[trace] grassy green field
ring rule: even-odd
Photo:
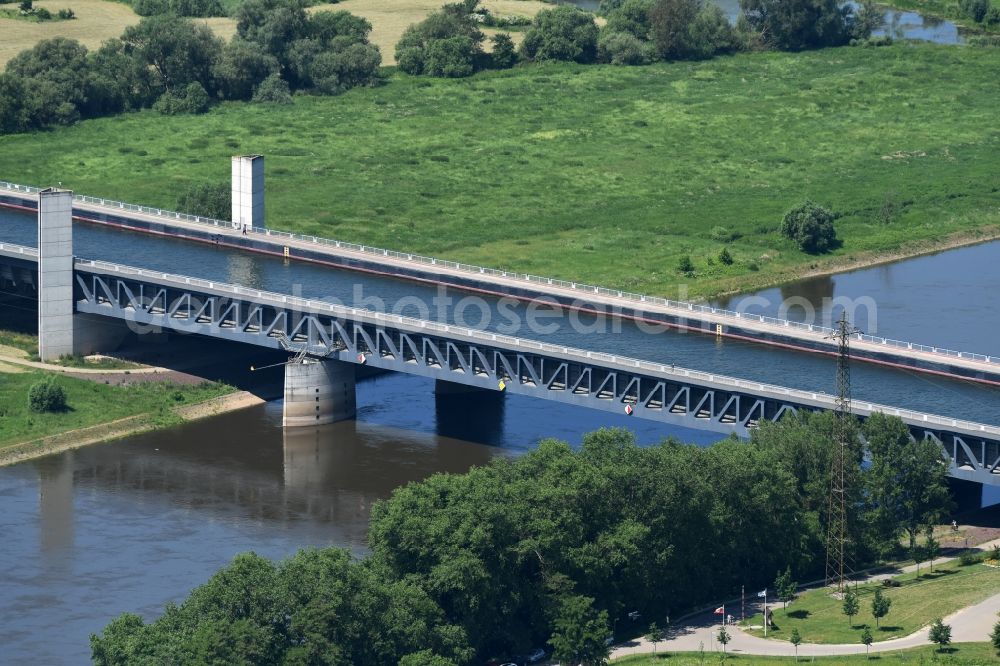
[[[775,629],[769,630],[769,637],[787,640],[793,629],[798,629],[804,643],[859,643],[864,626],[870,626],[875,642],[908,635],[931,623],[937,618],[946,616],[960,609],[977,603],[1000,591],[1000,570],[979,564],[962,567],[956,561],[935,567],[934,573],[922,568],[919,578],[915,573],[898,576],[901,587],[885,588],[880,583],[858,586],[860,612],[850,622],[842,612],[842,603],[823,589],[806,592],[784,609],[774,610]],[[871,612],[871,602],[876,588],[880,588],[893,601],[888,615],[881,619],[879,628]],[[762,625],[762,618],[760,613],[747,622],[751,625]],[[753,635],[762,635],[761,630],[752,630]]]
[[[193,386],[182,386],[164,383],[137,383],[127,387],[119,387],[57,375],[54,380],[66,391],[69,410],[61,413],[36,414],[28,409],[28,391],[31,385],[51,375],[40,371],[18,372],[7,372],[0,370],[0,448],[50,435],[146,413],[154,414],[162,426],[179,421],[169,410],[172,405],[190,404],[231,392],[230,388],[220,384],[205,384]]]
[[[797,54],[765,53],[633,68],[555,64],[488,73],[457,81],[396,76],[382,88],[354,90],[339,97],[298,97],[289,108],[228,103],[203,116],[164,117],[151,112],[94,120],[44,133],[0,137],[0,179],[38,185],[60,182],[82,193],[165,207],[175,206],[178,194],[198,180],[228,182],[230,154],[257,152],[267,156],[267,213],[270,226],[481,264],[672,296],[684,282],[696,296],[757,287],[836,268],[1000,233],[1000,136],[996,124],[1000,50],[899,44],[879,49],[843,48]],[[804,255],[776,232],[783,212],[808,197],[837,211],[842,247],[826,258]],[[690,254],[697,270],[692,279],[677,271],[679,257]],[[737,261],[730,267],[710,261],[726,244]],[[886,200],[896,211],[887,225],[878,220]]]
[[[974,666],[997,663],[997,652],[987,643],[962,643],[952,645],[947,653],[939,653],[931,646],[871,655],[870,660],[864,655],[833,657],[800,658],[801,663],[819,663],[824,665],[873,663],[880,664],[950,664],[956,666]],[[611,662],[617,666],[698,666],[721,663],[722,654],[707,652],[703,655],[696,653],[673,653],[627,657]],[[750,666],[783,666],[797,662],[793,657],[767,657],[729,654],[723,663],[735,663]]]

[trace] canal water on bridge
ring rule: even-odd
[[[495,299],[471,299],[461,292],[452,290],[453,306],[444,309],[431,305],[438,292],[433,286],[302,263],[198,243],[174,240],[79,222],[75,228],[75,252],[80,257],[118,262],[149,269],[233,283],[250,287],[482,328],[563,345],[627,356],[801,389],[834,393],[834,359],[747,343],[676,331],[647,333],[628,321],[571,316],[539,319],[540,327],[507,327],[514,318],[526,323],[529,308],[522,304],[499,310]],[[777,313],[783,298],[795,305],[787,315],[801,318],[807,302],[822,315],[825,299],[852,298],[860,325],[867,333],[965,351],[1000,355],[1000,306],[994,293],[984,286],[1000,283],[1000,243],[989,243],[837,276],[812,279],[755,295],[747,310]],[[980,422],[1000,425],[1000,390],[862,363],[852,368],[854,396],[859,399]],[[0,240],[34,246],[37,233],[34,216],[0,210]],[[870,317],[865,298],[874,303],[877,317]],[[729,300],[726,307],[739,307],[744,300]],[[484,314],[474,302],[487,304]]]
[[[280,404],[275,403],[120,441],[90,447],[0,469],[0,571],[0,614],[5,620],[0,639],[0,662],[16,664],[80,664],[89,659],[88,637],[121,612],[135,612],[153,620],[168,601],[178,602],[238,553],[250,550],[272,558],[286,557],[302,547],[336,545],[363,554],[370,506],[398,487],[438,472],[461,472],[499,456],[518,456],[532,448],[543,435],[578,443],[582,433],[604,426],[629,426],[643,443],[655,443],[672,434],[688,442],[711,443],[719,435],[633,420],[617,415],[512,395],[498,401],[499,394],[433,397],[433,381],[407,375],[386,375],[358,384],[359,410],[357,421],[282,432]]]

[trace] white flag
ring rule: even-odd
[[[767,591],[766,589],[757,593],[757,596],[760,597],[766,597]]]

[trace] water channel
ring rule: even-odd
[[[500,401],[473,395],[434,397],[432,381],[410,376],[386,375],[360,382],[358,420],[299,432],[281,432],[278,402],[165,431],[68,452],[0,470],[0,521],[5,543],[0,555],[0,612],[6,620],[0,648],[5,663],[82,663],[89,656],[87,637],[123,610],[154,618],[168,600],[178,601],[239,552],[251,550],[279,559],[304,546],[337,545],[363,555],[370,505],[401,485],[439,471],[462,471],[497,457],[521,455],[549,435],[578,444],[583,433],[604,426],[629,427],[643,444],[669,437],[709,445],[718,435],[511,395]],[[1000,298],[986,286],[1000,283],[1000,243],[988,243],[869,269],[802,281],[718,304],[777,314],[782,302],[794,306],[781,313],[799,319],[811,308],[822,318],[840,298],[877,303],[877,322],[864,307],[856,309],[861,324],[885,335],[974,351],[998,353]],[[183,251],[164,252],[164,240],[77,224],[76,253],[181,273],[219,270],[219,279],[276,290],[316,288],[316,296],[352,298],[358,276],[195,244],[171,243]],[[638,350],[695,367],[724,368],[732,374],[764,376],[832,389],[831,365],[800,355],[693,335],[640,336],[623,332],[585,335],[561,329],[554,335],[570,343],[628,353]],[[884,373],[857,367],[861,383],[887,402],[911,400],[989,423],[1000,423],[1000,392],[903,373]],[[0,239],[33,244],[34,220],[28,216],[0,211]],[[393,280],[364,278],[365,295],[378,294],[390,304],[424,289]]]
[[[945,44],[963,44],[966,40],[959,27],[953,22],[924,15],[914,12],[890,8],[885,8],[882,26],[872,34],[876,36],[887,35],[898,40],[924,41]],[[735,24],[740,12],[739,0],[710,0],[721,7],[731,21]],[[563,2],[591,11],[597,11],[601,0],[563,0]]]

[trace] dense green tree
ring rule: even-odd
[[[625,0],[622,4],[608,14],[606,23],[602,31],[606,30],[609,33],[626,33],[646,42],[651,38],[651,29],[650,12],[654,5],[654,0]]]
[[[594,609],[594,600],[588,597],[573,595],[562,599],[559,603],[553,623],[553,632],[549,642],[553,649],[553,658],[561,662],[594,666],[605,664],[611,648],[605,644],[605,640],[610,632],[607,611]]]
[[[842,4],[836,0],[740,0],[740,6],[747,25],[753,31],[762,36],[764,43],[781,50],[798,50],[843,45],[850,39],[850,27],[852,20],[852,10],[849,4]]]
[[[730,53],[738,50],[740,46],[739,39],[725,12],[716,4],[705,4],[695,17],[689,28],[691,50],[690,57],[697,59],[709,58],[717,54]]]
[[[149,66],[154,74],[155,85],[164,90],[177,92],[180,97],[186,98],[190,96],[188,85],[197,82],[205,92],[215,92],[214,68],[223,48],[223,42],[205,25],[196,23],[188,19],[162,15],[142,19],[137,25],[129,26],[122,35],[122,43],[143,63]]]
[[[493,35],[490,39],[492,46],[490,57],[492,69],[508,69],[514,66],[517,62],[517,56],[515,44],[509,34],[501,32]]]
[[[952,627],[943,623],[942,619],[938,618],[932,623],[929,634],[929,637],[932,642],[938,645],[938,651],[941,652],[951,643],[952,633]]]
[[[725,655],[726,652],[726,647],[731,640],[731,636],[726,629],[725,626],[720,626],[720,627],[716,636],[716,640],[723,646],[723,651]]]
[[[795,595],[798,586],[792,575],[791,566],[789,565],[784,572],[779,573],[774,582],[774,586],[779,600],[783,602],[783,608],[787,608],[787,603],[793,599]]]
[[[69,124],[80,118],[88,109],[88,100],[91,94],[91,78],[88,71],[87,49],[77,41],[61,37],[40,41],[31,48],[20,52],[7,63],[6,74],[21,79],[24,91],[21,106],[32,118],[30,127],[41,127],[51,123]]]
[[[560,60],[587,63],[595,61],[597,53],[598,28],[591,14],[567,5],[562,5],[553,9],[543,10],[536,15],[534,24],[526,33],[520,48],[521,55],[529,60]]]
[[[475,63],[480,51],[477,45],[471,38],[464,36],[456,36],[447,38],[430,40],[426,47],[423,56],[423,74],[440,77],[463,77],[471,75],[475,69]]]
[[[112,39],[104,42],[98,50],[91,53],[89,57],[90,85],[90,94],[88,101],[89,116],[123,111],[132,111],[151,106],[162,91],[153,71],[134,51],[119,39]]]
[[[266,53],[276,58],[283,69],[289,66],[288,56],[290,47],[298,40],[310,37],[310,23],[303,0],[244,0],[238,7],[234,15],[237,23],[237,34],[240,38],[260,45]]]
[[[873,616],[876,620],[877,628],[879,625],[880,619],[887,615],[891,607],[892,601],[889,597],[885,596],[879,588],[876,588],[872,599],[871,610]]]
[[[354,43],[341,50],[321,53],[311,63],[310,76],[318,92],[326,94],[338,94],[353,87],[375,85],[379,80],[379,69],[381,62],[381,56],[377,47],[369,44]]]
[[[692,56],[696,50],[691,31],[692,26],[703,8],[703,0],[657,0],[649,12],[651,35],[659,56],[666,60],[686,59]]]
[[[930,440],[913,440],[906,425],[897,418],[875,413],[865,422],[863,429],[871,461],[866,477],[866,493],[868,497],[868,521],[874,527],[882,552],[888,552],[895,544],[902,531],[908,535],[911,548],[916,542],[916,538],[921,529],[941,519],[952,508],[947,483],[947,466],[939,446]]]
[[[432,13],[424,20],[407,28],[396,46],[396,61],[401,70],[410,74],[428,74],[436,76],[466,76],[472,73],[482,55],[482,43],[485,38],[473,13],[478,2],[471,1],[443,6],[441,10]]]
[[[849,589],[843,593],[842,608],[842,613],[848,617],[850,625],[853,626],[853,617],[857,615],[860,609],[858,597],[856,593]]]
[[[234,100],[247,100],[251,98],[255,89],[265,79],[279,70],[279,63],[275,57],[263,51],[259,44],[242,39],[237,36],[232,39],[223,49],[219,58],[215,64],[213,73],[222,98]]]
[[[653,644],[654,648],[654,655],[656,652],[657,644],[665,639],[665,632],[654,622],[650,624],[650,625],[645,636],[645,639]]]
[[[836,235],[834,227],[834,215],[826,209],[808,200],[787,212],[782,221],[780,228],[781,233],[785,236],[796,242],[800,249],[811,254],[820,254],[832,249],[836,241]]]

